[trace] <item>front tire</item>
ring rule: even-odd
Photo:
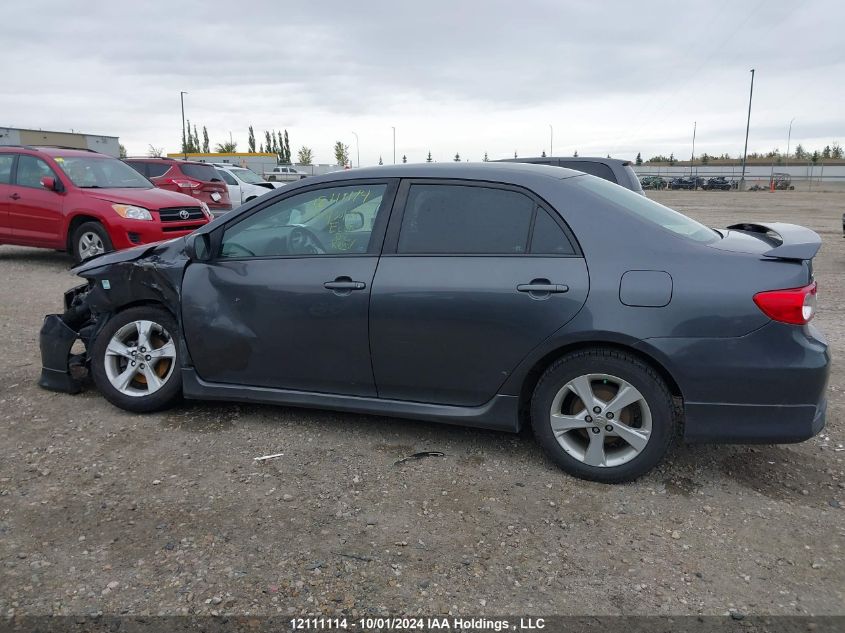
[[[82,224],[75,229],[71,237],[71,251],[75,262],[79,263],[97,255],[109,252],[113,250],[113,246],[107,231],[99,222],[91,221]]]
[[[619,483],[634,480],[654,468],[664,457],[676,432],[677,424],[672,396],[663,380],[652,368],[633,355],[612,349],[594,348],[570,353],[556,361],[545,371],[535,388],[531,401],[531,421],[535,436],[547,455],[561,468],[575,477],[605,483]]]
[[[128,309],[113,316],[98,335],[91,349],[91,371],[95,384],[106,399],[117,407],[134,412],[151,412],[169,407],[180,399],[182,391],[181,368],[177,323],[171,314],[164,309],[151,306],[142,306]]]

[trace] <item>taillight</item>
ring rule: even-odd
[[[190,180],[178,179],[174,179],[172,182],[178,187],[188,189],[196,189],[202,186],[202,183],[200,182]]]
[[[817,286],[816,281],[806,286],[799,288],[775,290],[756,293],[753,298],[756,305],[768,316],[774,320],[785,323],[799,325],[807,324],[815,314]]]

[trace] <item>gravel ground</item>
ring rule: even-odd
[[[50,393],[35,386],[40,366],[37,335],[43,313],[59,311],[62,291],[75,284],[66,255],[44,250],[0,246],[0,425],[0,614],[232,614],[378,613],[675,614],[698,613],[845,614],[844,490],[845,386],[844,254],[841,232],[842,194],[659,192],[654,197],[716,227],[740,220],[783,220],[811,226],[826,242],[815,264],[820,287],[818,324],[830,339],[834,354],[827,429],[813,440],[793,446],[679,446],[655,472],[631,485],[608,486],[573,480],[549,464],[528,433],[517,436],[385,418],[253,405],[188,404],[161,414],[133,415],[112,407],[92,388],[77,396]],[[399,458],[425,449],[446,454],[395,465]],[[252,457],[279,452],[285,456],[257,465]]]

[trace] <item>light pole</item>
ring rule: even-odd
[[[360,167],[360,155],[359,138],[357,133],[353,131],[352,134],[355,136],[356,140],[356,149],[357,167],[361,168]]]
[[[553,156],[553,128],[552,124],[549,124],[550,132],[550,148],[549,157]]]
[[[393,131],[393,163],[395,166],[396,162],[396,130],[395,126],[391,126]]]
[[[753,88],[755,69],[751,69],[751,81],[749,97],[749,102],[747,120],[747,125],[745,143],[743,157],[741,177],[739,185],[739,190],[744,190],[745,183],[744,181],[744,177],[746,169],[747,153],[747,149],[750,126],[750,118],[753,92]]]
[[[690,175],[693,180],[694,186],[694,190],[697,190],[697,180],[693,174],[694,154],[695,141],[696,135],[697,125],[697,121],[694,121],[694,129],[692,141],[692,149],[690,165]]]
[[[785,166],[788,167],[788,161],[790,154],[790,149],[791,133],[792,125],[796,117],[793,117],[790,121],[788,133],[788,139],[786,155],[785,161]]]
[[[186,161],[187,157],[187,146],[185,124],[184,101],[184,95],[189,93],[181,90],[180,95],[182,118],[183,145],[183,157]]]

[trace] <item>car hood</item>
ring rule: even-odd
[[[132,188],[116,188],[114,189],[90,189],[86,191],[95,198],[112,203],[136,205],[152,210],[157,210],[162,208],[188,206],[196,207],[200,206],[198,201],[188,195],[159,188],[142,189]]]
[[[184,254],[185,237],[179,237],[168,240],[139,246],[119,251],[115,251],[97,256],[87,260],[71,270],[73,274],[85,277],[90,271],[115,264],[135,261],[145,257],[159,255],[164,257]]]

